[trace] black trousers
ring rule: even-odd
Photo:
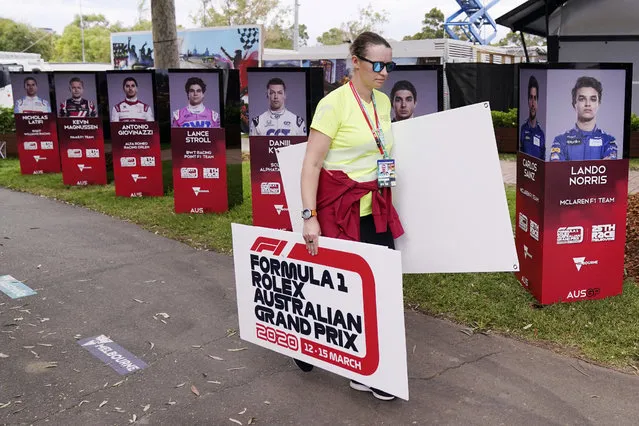
[[[375,227],[374,220],[372,215],[369,215],[360,217],[360,242],[368,243],[378,245],[385,246],[391,249],[395,249],[394,240],[389,229],[382,233],[377,233]]]

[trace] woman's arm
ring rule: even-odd
[[[311,129],[305,155],[303,162],[301,176],[301,192],[303,208],[312,210],[316,210],[316,203],[319,175],[325,158],[330,148],[331,140],[328,136],[316,130]],[[318,253],[318,238],[321,232],[319,223],[316,216],[314,216],[304,221],[303,236],[306,242],[307,249],[312,256]]]

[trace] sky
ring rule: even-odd
[[[356,19],[359,8],[365,7],[370,3],[375,11],[387,10],[389,21],[382,29],[382,34],[387,38],[400,40],[406,35],[411,35],[421,30],[424,14],[434,7],[440,8],[446,17],[460,9],[455,0],[359,0],[352,1],[335,0],[297,0],[299,4],[299,22],[308,26],[309,45],[317,44],[315,39],[328,29],[339,26],[341,22]],[[0,0],[0,17],[11,19],[37,27],[50,28],[61,34],[65,26],[71,22],[75,14],[79,14],[81,9],[84,14],[103,14],[111,22],[119,21],[126,25],[132,25],[138,19],[137,0],[20,0],[20,7],[16,7],[16,0]],[[177,24],[181,24],[186,28],[196,28],[189,16],[197,14],[201,0],[175,0]],[[501,0],[488,11],[494,20],[527,0]],[[510,31],[504,27],[500,27],[497,38],[501,38]],[[281,5],[293,7],[295,0],[280,0]],[[222,0],[214,0],[214,4],[219,4]]]

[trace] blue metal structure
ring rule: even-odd
[[[444,26],[446,32],[452,39],[460,39],[454,31],[454,27],[459,27],[470,41],[476,44],[488,45],[497,34],[497,25],[493,18],[488,14],[488,9],[496,4],[501,0],[493,0],[484,6],[480,0],[456,0],[460,7],[458,11],[446,19]],[[492,32],[484,37],[482,34],[483,27],[492,27]]]

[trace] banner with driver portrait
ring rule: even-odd
[[[323,94],[321,87],[322,82],[321,69],[297,68],[248,68],[249,90],[251,94],[249,122],[249,134],[253,225],[286,230],[292,230],[276,153],[279,148],[304,142],[308,139],[309,123],[315,106]],[[318,91],[317,84],[321,85]]]
[[[102,119],[98,109],[97,88],[97,73],[87,72],[61,73],[55,72],[54,76],[57,105],[58,127],[62,165],[63,181],[65,185],[79,186],[92,185],[105,185],[107,180]]]
[[[113,162],[116,195],[127,197],[162,196],[164,192],[162,170],[160,138],[154,102],[155,98],[155,78],[154,71],[107,71],[107,80],[112,144]]]
[[[50,73],[34,73],[12,72],[11,79],[14,103],[14,110],[19,160],[22,174],[59,173],[61,168],[55,115],[51,107],[50,86]]]
[[[232,228],[238,312],[241,338],[255,344],[408,400],[408,383],[402,281],[401,252],[374,245],[322,237],[320,241],[321,250],[315,257],[309,254],[299,233],[242,225],[233,223]]]
[[[221,70],[199,70],[171,69],[169,75],[171,118],[171,141],[173,172],[174,204],[175,213],[200,213],[223,212],[228,210],[228,197],[225,131],[223,124],[224,101]]]
[[[620,294],[623,288],[629,161],[630,111],[632,68],[630,64],[522,64],[520,68],[519,119],[520,128],[517,173],[516,213],[517,217],[516,244],[521,266],[517,276],[522,285],[542,304],[598,299]]]

